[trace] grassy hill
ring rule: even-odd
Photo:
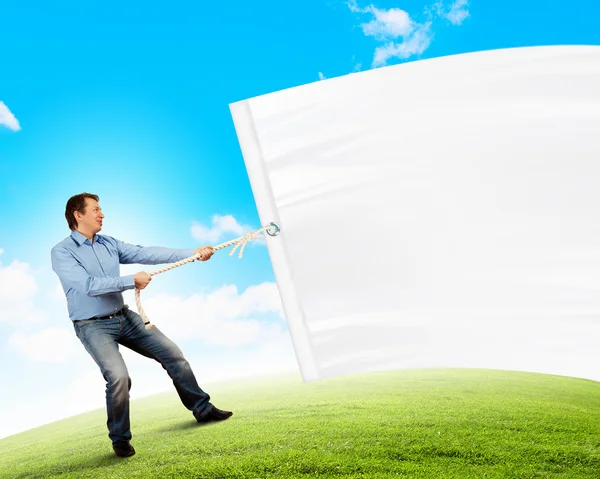
[[[600,382],[531,373],[482,370],[428,370],[372,373],[305,384],[296,376],[227,383],[209,388],[217,407],[233,409],[234,417],[220,424],[198,425],[173,392],[132,401],[132,442],[138,453],[128,460],[114,457],[106,431],[104,410],[90,412],[0,440],[0,478],[62,478],[302,478],[313,477],[336,478],[500,478],[600,478]]]

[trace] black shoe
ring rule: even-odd
[[[113,448],[116,456],[121,457],[129,457],[135,454],[135,450],[128,440],[124,440],[122,441],[118,441],[113,444]]]
[[[197,422],[201,423],[205,422],[216,421],[221,421],[226,419],[232,416],[234,414],[230,411],[221,410],[215,407],[216,406],[211,406],[211,409],[204,415],[200,417],[196,416]]]

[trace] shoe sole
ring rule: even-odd
[[[114,450],[115,456],[122,458],[130,457],[136,454],[135,450],[133,450],[124,455],[118,453],[115,451]]]
[[[197,419],[197,423],[202,423],[217,422],[222,421],[228,419],[233,416],[233,413],[231,413],[225,417],[221,417],[217,418],[211,416],[203,418]]]

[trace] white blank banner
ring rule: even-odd
[[[276,220],[282,232],[266,241],[303,378],[307,380],[384,369],[436,367],[478,367],[532,371],[600,379],[600,48],[560,46],[491,51],[426,60],[358,73],[285,90],[235,103],[230,106],[262,225]]]

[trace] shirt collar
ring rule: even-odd
[[[79,246],[86,242],[91,245],[91,241],[79,232],[75,230],[74,229],[71,233],[72,238],[76,243]],[[97,242],[101,242],[101,240],[100,236],[96,235],[94,237]]]

